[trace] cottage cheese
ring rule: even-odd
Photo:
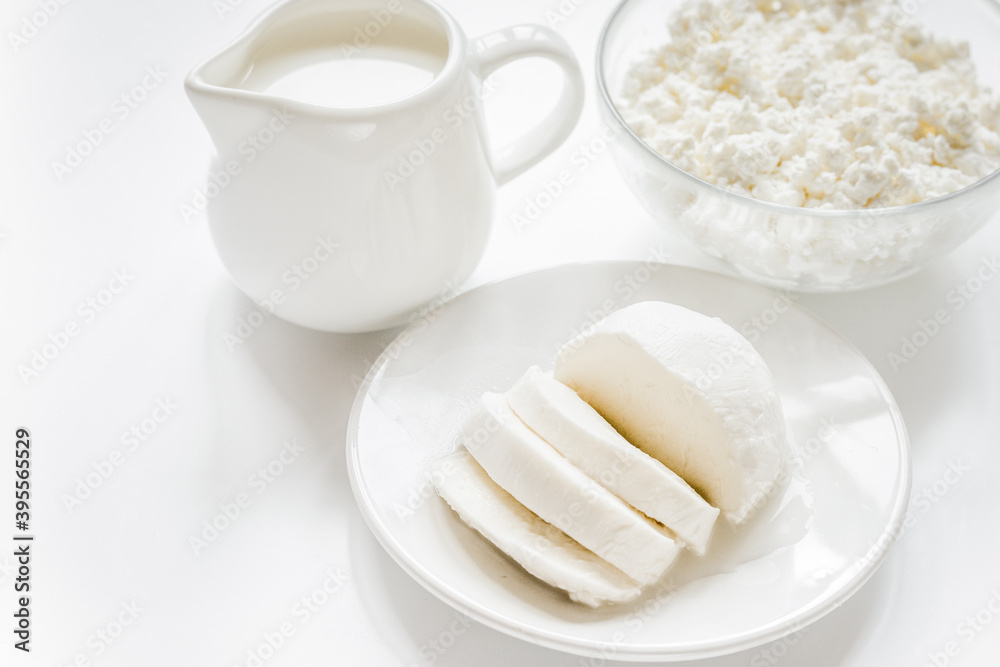
[[[1000,97],[978,84],[967,44],[939,39],[887,0],[829,0],[761,1],[689,0],[673,15],[669,25],[672,42],[631,68],[619,106],[626,121],[645,142],[680,168],[710,183],[762,200],[790,206],[823,209],[879,208],[914,203],[944,195],[972,184],[1000,168]]]

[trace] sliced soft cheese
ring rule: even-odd
[[[513,412],[502,395],[489,393],[483,395],[478,405],[462,427],[459,440],[472,454],[493,480],[528,509],[642,584],[658,580],[676,558],[679,547],[666,531],[591,479],[527,427]]]
[[[505,395],[509,405],[522,421],[583,472],[635,508],[669,528],[698,555],[704,554],[719,511],[710,505],[681,478],[661,463],[630,443],[574,391],[542,371],[536,366],[529,369]]]
[[[530,511],[495,483],[467,451],[461,449],[435,464],[433,478],[437,492],[465,522],[536,577],[553,586],[566,591],[571,599],[595,607],[607,602],[622,603],[637,597],[641,591],[638,583]]]
[[[624,437],[678,474],[733,523],[741,523],[767,497],[781,468],[786,446],[785,425],[779,398],[766,363],[746,339],[725,323],[679,306],[660,302],[643,302],[615,312],[561,348],[555,364],[554,377],[576,391]]]

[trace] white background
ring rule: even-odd
[[[212,144],[181,89],[185,72],[236,36],[268,2],[231,0],[227,11],[207,0],[49,2],[54,15],[22,45],[10,42],[41,5],[37,0],[15,0],[2,8],[0,170],[0,544],[0,591],[0,665],[247,665],[250,652],[286,622],[294,631],[265,665],[578,665],[590,662],[523,643],[461,618],[407,577],[379,547],[356,510],[345,471],[345,432],[356,383],[393,334],[343,336],[313,332],[271,318],[233,350],[224,339],[254,307],[230,282],[216,257],[202,216],[185,219],[179,210],[205,182]],[[913,444],[913,523],[873,579],[842,608],[781,645],[708,662],[704,665],[925,665],[993,665],[1000,654],[1000,621],[988,608],[1000,609],[1000,539],[996,510],[1000,439],[1000,280],[985,283],[975,299],[957,311],[947,296],[1000,250],[1000,221],[995,220],[960,249],[909,280],[859,294],[804,297],[799,301],[860,347],[882,373],[900,405]],[[582,171],[573,158],[599,134],[592,69],[597,35],[613,4],[608,0],[566,2],[555,28],[571,42],[586,73],[589,100],[579,127],[560,150],[501,190],[490,245],[469,286],[568,262],[646,258],[660,248],[679,264],[714,266],[677,237],[659,229],[625,189],[608,154],[600,154]],[[32,653],[13,650],[13,445],[19,425],[32,430]],[[496,143],[514,137],[554,100],[553,70],[522,63],[501,71],[502,91],[489,101],[488,118]],[[520,22],[550,22],[559,2],[446,0],[444,4],[472,37]],[[542,191],[542,182],[565,169],[573,170],[573,185],[529,226],[517,230],[510,219]],[[106,117],[114,119],[114,129],[71,174],[59,181],[51,165]],[[242,491],[252,500],[229,527],[196,554],[189,540]],[[949,320],[909,363],[894,368],[888,358],[940,308]],[[140,84],[148,68],[161,68],[166,78],[123,120],[113,111],[114,101]],[[81,328],[35,377],[18,370],[70,323]],[[157,399],[178,406],[131,452],[122,435],[152,417]],[[82,503],[66,505],[80,483],[118,450],[121,462]],[[250,477],[279,455],[287,439],[305,449],[263,488]],[[117,270],[131,278],[92,318],[79,304],[100,297]],[[323,588],[331,572],[344,582],[306,617],[297,601]],[[140,609],[133,623],[107,644],[97,632],[114,631],[125,604]],[[978,613],[985,626],[969,633],[965,619]],[[953,464],[969,468],[959,478],[945,475]]]

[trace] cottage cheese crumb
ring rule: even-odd
[[[689,0],[673,15],[669,25],[672,41],[658,52],[632,66],[619,105],[623,116],[639,137],[674,164],[708,182],[762,200],[790,206],[823,209],[880,208],[914,203],[939,197],[975,183],[1000,168],[1000,97],[978,84],[967,44],[935,38],[924,26],[904,16],[888,0],[802,0],[764,1]]]

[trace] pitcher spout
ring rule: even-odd
[[[234,87],[228,73],[220,71],[228,54],[224,52],[211,58],[190,72],[184,82],[185,92],[209,133],[219,157],[223,159],[237,155],[242,144],[265,128],[270,127],[272,131],[281,131],[294,115],[286,109],[283,100]]]

